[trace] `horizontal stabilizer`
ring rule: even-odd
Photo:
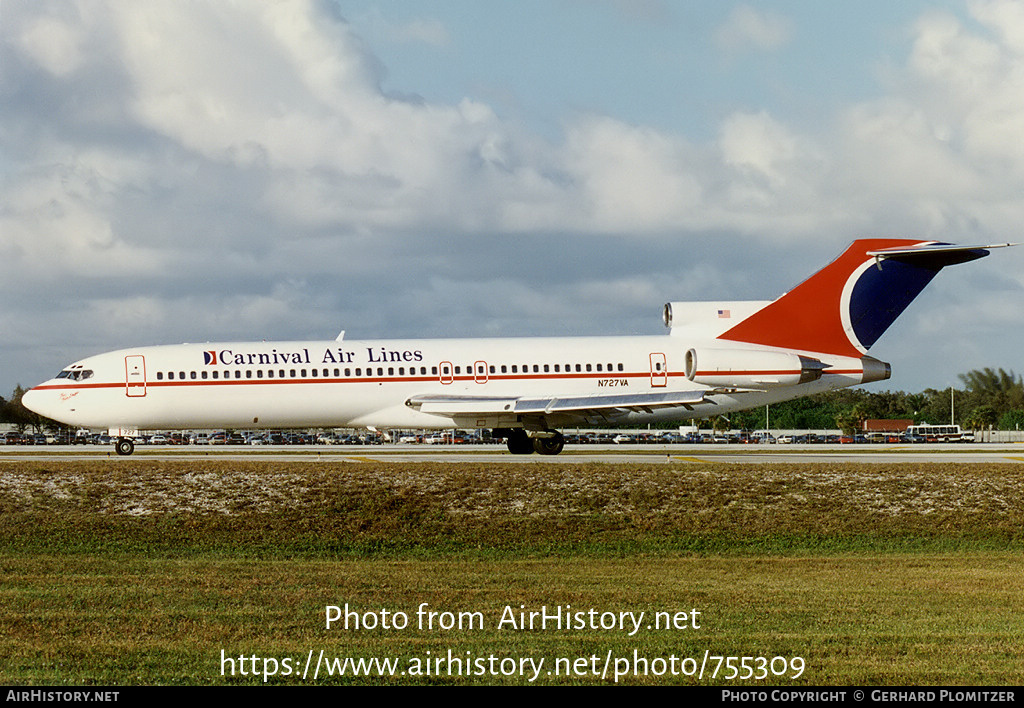
[[[867,251],[867,255],[874,257],[879,267],[884,260],[893,260],[909,263],[937,270],[945,266],[968,262],[989,255],[989,249],[1008,247],[1018,245],[1011,243],[988,245],[962,245],[939,243],[932,243],[907,248],[903,247],[889,248],[871,251]]]

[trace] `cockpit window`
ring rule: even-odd
[[[72,369],[74,370],[62,370],[55,378],[59,379],[68,378],[77,381],[85,380],[93,377],[94,372],[91,370]]]

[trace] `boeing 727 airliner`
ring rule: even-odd
[[[259,429],[321,427],[410,428],[492,428],[513,454],[558,454],[565,443],[559,427],[611,422],[624,425],[708,417],[821,392],[890,378],[890,366],[866,354],[869,348],[943,267],[982,258],[995,246],[961,246],[918,240],[860,239],[821,271],[774,301],[670,302],[663,308],[668,335],[641,336],[346,341],[343,335],[332,341],[213,343],[136,347],[84,358],[23,395],[24,406],[46,417],[77,427],[109,429],[119,455],[132,454],[137,430],[197,428]]]

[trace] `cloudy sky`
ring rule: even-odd
[[[895,236],[973,243],[1019,242],[1024,218],[1024,3],[1005,0],[829,3],[640,0],[380,1],[362,0],[0,0],[0,394],[47,379],[74,358],[135,344],[270,339],[401,337],[660,333],[660,307],[666,300],[774,299],[862,236]],[[1024,371],[1024,246],[945,271],[871,351],[895,367],[892,381],[872,387],[915,390],[958,383],[957,373],[987,366]]]

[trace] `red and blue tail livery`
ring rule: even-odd
[[[24,405],[42,415],[73,426],[108,429],[120,454],[131,454],[138,430],[345,427],[391,429],[491,428],[513,454],[558,454],[565,443],[559,428],[592,424],[634,425],[709,417],[890,377],[889,365],[865,353],[943,267],[982,258],[995,246],[961,246],[920,240],[870,239],[856,241],[833,262],[775,301],[670,302],[663,308],[668,335],[634,336],[351,341],[341,336],[325,341],[209,343],[134,347],[80,359],[22,396]]]
[[[836,260],[792,290],[722,334],[719,339],[850,357],[861,357],[869,349],[943,267],[984,257],[993,246],[959,246],[933,242],[887,239],[857,240]]]

